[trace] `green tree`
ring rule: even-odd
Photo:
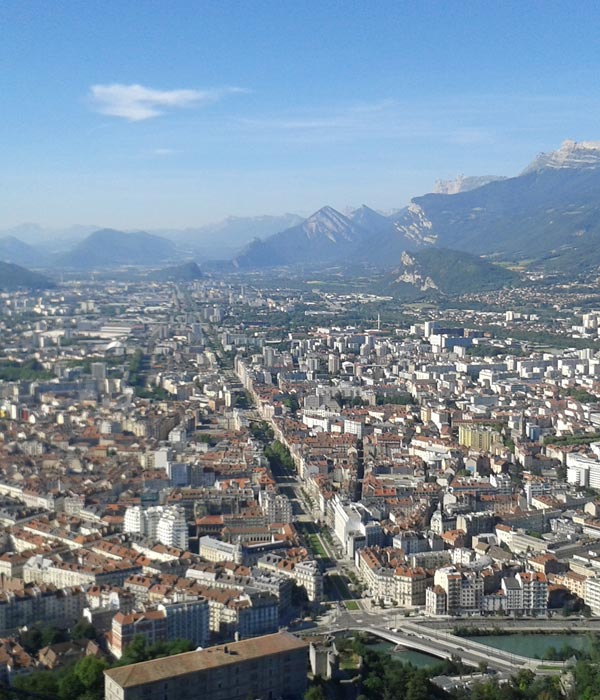
[[[314,684],[310,686],[304,695],[304,700],[326,700],[326,696],[321,685]]]
[[[20,643],[29,654],[36,654],[43,645],[42,640],[42,634],[39,628],[33,627],[22,632],[19,637]]]
[[[71,639],[76,640],[84,639],[88,639],[92,640],[97,638],[97,633],[95,628],[89,621],[82,617],[77,623],[71,630]]]
[[[79,697],[86,689],[76,674],[72,670],[59,678],[58,685],[58,693],[61,700],[72,700]]]
[[[188,640],[184,639],[177,639],[167,644],[167,654],[172,655],[189,652],[195,650],[195,645]]]
[[[406,694],[405,696],[406,700],[428,700],[429,695],[428,690],[428,683],[427,679],[419,675],[413,675],[406,685]]]
[[[276,440],[265,449],[264,453],[268,460],[271,468],[275,469],[282,467],[285,469],[293,469],[294,463],[289,451],[280,441]]]
[[[104,678],[103,674],[104,670],[108,668],[107,662],[103,659],[94,657],[90,655],[83,658],[74,666],[74,674],[86,691],[103,691],[104,683]]]
[[[67,635],[64,630],[62,630],[54,626],[46,626],[41,629],[42,647],[48,646],[59,643],[67,641]]]
[[[18,690],[24,691],[28,693],[36,694],[41,697],[50,699],[58,696],[59,687],[58,686],[58,674],[50,671],[41,671],[41,672],[20,676],[16,676],[13,682],[13,687]]]
[[[142,635],[136,635],[131,642],[125,649],[118,665],[126,665],[148,660],[148,647],[146,638]]]

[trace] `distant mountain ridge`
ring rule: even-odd
[[[304,220],[301,216],[289,213],[278,216],[235,217],[231,216],[221,221],[196,228],[189,228],[181,230],[158,230],[154,232],[176,243],[179,248],[190,252],[200,259],[207,259],[230,258],[236,255],[251,241],[256,238],[263,238],[296,225]]]
[[[161,282],[188,282],[200,279],[204,276],[196,262],[188,262],[182,264],[161,269],[148,274],[148,279],[152,281]]]
[[[150,265],[173,258],[177,252],[175,246],[171,241],[145,232],[125,233],[111,229],[103,229],[90,234],[70,251],[57,258],[57,263],[62,266],[71,268],[88,269],[96,267],[127,265]]]
[[[401,255],[400,265],[392,273],[394,290],[401,295],[414,297],[425,294],[434,294],[448,295],[495,289],[519,282],[519,275],[505,268],[491,263],[478,256],[451,250],[431,247],[411,253],[405,252]]]
[[[35,289],[46,289],[54,287],[54,282],[45,276],[15,264],[6,262],[0,262],[0,289],[10,291],[22,288]]]
[[[566,270],[574,267],[584,269],[600,266],[600,142],[565,141],[556,151],[540,154],[519,176],[504,178],[492,176],[460,177],[455,180],[438,182],[435,192],[413,198],[408,206],[387,216],[364,205],[346,215],[327,205],[305,219],[292,214],[275,217],[230,218],[222,222],[197,229],[164,231],[164,236],[142,232],[125,233],[108,229],[94,232],[62,255],[56,248],[43,254],[14,237],[0,238],[0,258],[19,264],[66,266],[81,269],[121,265],[156,265],[184,259],[215,261],[225,270],[230,259],[239,270],[279,266],[365,263],[392,269],[400,265],[403,253],[435,248],[506,260],[527,260],[528,264]],[[33,236],[39,233],[32,223],[23,227]]]
[[[560,148],[555,151],[539,154],[534,160],[520,175],[525,175],[531,172],[547,169],[596,169],[600,168],[600,142],[586,141],[582,142],[578,142],[571,140],[566,140],[561,144]]]
[[[220,221],[195,228],[175,229],[152,229],[146,233],[173,242],[176,248],[175,255],[182,259],[211,260],[230,259],[237,254],[253,239],[266,237],[302,222],[304,218],[296,214],[288,213],[281,215],[269,215],[250,217],[238,217],[232,216]],[[60,228],[45,227],[35,223],[26,223],[0,230],[0,258],[19,264],[33,264],[43,266],[62,266],[74,249],[88,236],[100,230],[111,230],[100,226],[76,225]],[[124,234],[137,233],[129,231],[118,231]],[[161,262],[159,258],[149,264]]]
[[[264,240],[256,240],[250,243],[236,260],[236,265],[241,268],[278,266],[311,262],[324,262],[347,258],[346,251],[351,250],[366,239],[366,230],[341,213],[329,206],[325,206],[298,225],[271,236]]]
[[[541,259],[551,256],[558,260],[566,249],[598,246],[594,264],[600,263],[600,169],[594,167],[576,168],[543,167],[527,170],[524,175],[493,182],[476,189],[452,195],[431,194],[415,198],[398,219],[396,226],[400,234],[411,238],[414,247],[433,245],[480,254],[495,254],[501,257]]]
[[[0,238],[0,260],[20,265],[37,265],[43,263],[43,256],[33,247],[22,241],[14,236],[11,235]]]
[[[600,143],[565,141],[557,151],[538,156],[520,175],[509,178],[490,176],[470,178],[460,177],[455,181],[438,182],[437,192],[413,198],[407,207],[387,217],[363,206],[346,217],[328,207],[319,210],[302,224],[251,244],[235,261],[239,267],[266,267],[311,262],[318,263],[360,261],[391,267],[398,264],[403,252],[435,247],[481,255],[494,255],[507,258],[525,258],[558,268],[579,263],[586,266],[600,265]]]
[[[482,186],[495,181],[506,179],[505,177],[488,175],[486,176],[473,176],[467,177],[461,175],[451,180],[440,180],[436,181],[433,194],[456,194],[460,192],[465,192]]]

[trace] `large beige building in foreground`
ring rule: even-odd
[[[105,672],[105,700],[227,700],[245,700],[249,698],[267,700],[302,698],[307,686],[308,645],[287,631],[265,636],[112,669]]]

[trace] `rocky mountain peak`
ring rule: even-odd
[[[335,243],[339,238],[347,240],[351,238],[354,226],[348,218],[336,210],[329,206],[325,206],[309,217],[302,225],[303,230],[309,239],[321,236],[325,236]]]
[[[524,170],[522,174],[548,169],[595,169],[600,167],[600,142],[588,141],[577,142],[572,140],[565,140],[558,150],[546,153],[540,153],[528,167]]]
[[[469,191],[483,186],[492,182],[505,179],[504,177],[488,175],[484,176],[464,176],[462,174],[453,179],[447,180],[436,180],[433,194],[447,194],[451,195]]]

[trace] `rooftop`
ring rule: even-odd
[[[307,648],[306,643],[288,632],[281,632],[273,634],[177,655],[173,657],[162,658],[107,670],[105,674],[122,688],[128,688],[161,681],[177,676],[181,676],[237,663],[241,661],[256,659],[269,655]]]

